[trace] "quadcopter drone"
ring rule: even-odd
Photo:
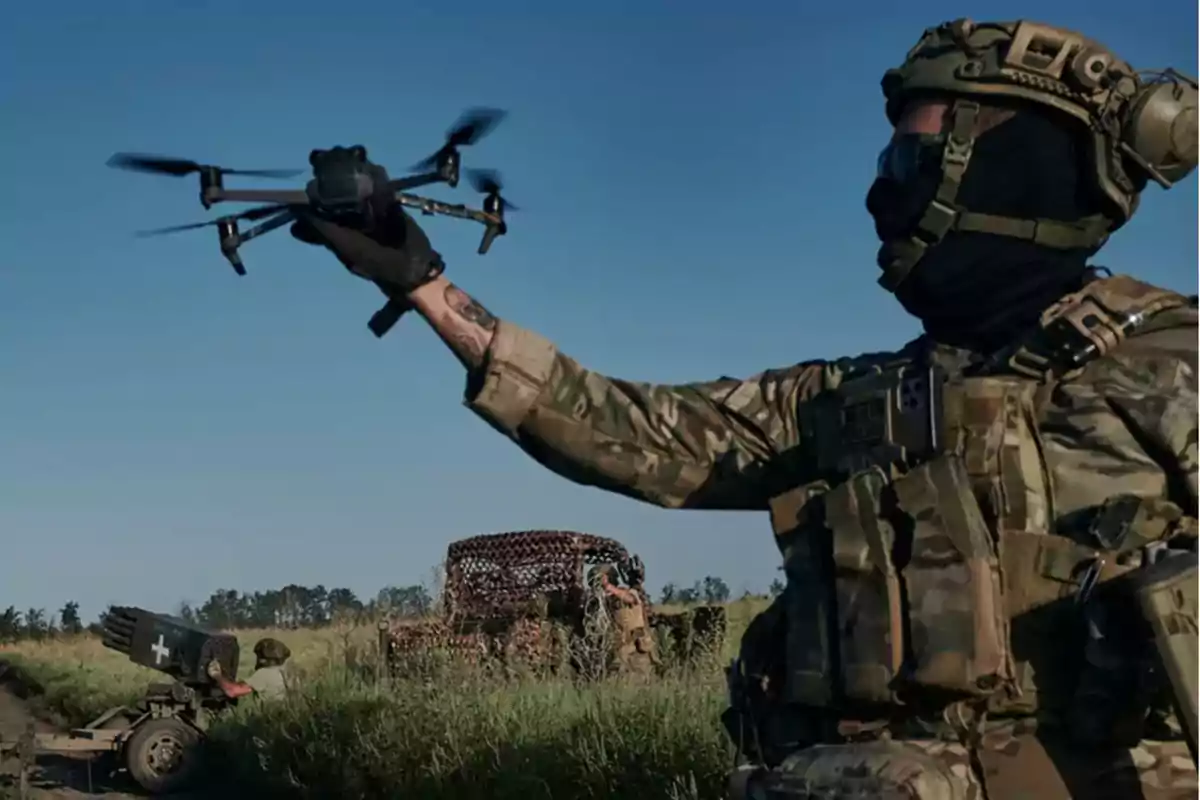
[[[179,159],[144,154],[118,153],[108,161],[110,167],[182,177],[197,172],[200,179],[200,201],[206,210],[221,202],[250,202],[266,204],[209,221],[142,232],[145,237],[215,226],[222,253],[239,276],[247,274],[238,251],[243,243],[300,219],[297,212],[308,212],[342,225],[367,230],[395,204],[418,210],[424,215],[438,214],[477,221],[486,227],[477,253],[486,254],[496,237],[506,234],[505,212],[517,209],[501,195],[501,178],[494,170],[474,169],[466,171],[473,188],[485,195],[481,210],[412,195],[405,190],[440,182],[455,188],[459,184],[461,159],[458,148],[477,143],[503,119],[505,112],[497,109],[479,108],[467,110],[449,131],[441,148],[409,169],[417,174],[391,180],[383,167],[369,161],[363,145],[311,151],[309,160],[313,175],[304,190],[259,190],[225,189],[223,178],[227,175],[286,178],[301,174],[300,170],[235,170]],[[368,326],[377,337],[385,335],[409,307],[403,299],[393,298],[373,316]],[[263,221],[248,230],[239,230],[240,221]]]

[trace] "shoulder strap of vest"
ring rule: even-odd
[[[1081,290],[1064,297],[1044,312],[1038,328],[1017,347],[999,354],[1000,368],[1040,381],[1059,379],[1108,354],[1131,335],[1147,326],[1151,318],[1165,311],[1195,306],[1194,298],[1148,284],[1126,275],[1115,275],[1090,282]]]

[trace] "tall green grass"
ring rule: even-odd
[[[245,701],[221,718],[210,734],[210,751],[219,772],[256,796],[315,798],[495,798],[499,800],[664,798],[672,800],[721,798],[733,755],[718,723],[726,699],[721,665],[752,610],[731,609],[731,626],[722,652],[713,652],[692,666],[655,679],[614,677],[599,681],[503,676],[471,670],[452,671],[436,679],[399,678],[382,685],[375,684],[373,630],[369,628],[325,631],[270,631],[294,651],[289,670],[294,689],[286,699],[274,702]],[[87,636],[73,641],[23,645],[0,652],[27,672],[44,689],[41,702],[73,724],[83,724],[112,704],[131,701],[161,674],[134,666]],[[245,656],[242,672],[249,672],[252,642],[267,631],[239,632]]]

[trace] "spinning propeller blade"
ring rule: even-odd
[[[497,171],[489,169],[468,169],[467,173],[469,181],[474,189],[483,194],[496,197],[499,202],[506,211],[511,210],[515,211],[520,209],[501,196],[503,185],[502,178]]]
[[[209,221],[167,227],[158,229],[136,232],[135,235],[140,238],[149,237],[219,225],[223,222],[231,220],[245,220],[252,221],[266,218],[286,209],[286,205],[259,206],[233,215],[227,215],[218,219]]]
[[[412,171],[435,169],[442,157],[460,146],[473,145],[491,132],[507,114],[505,110],[483,107],[468,109],[448,131],[445,144],[431,155],[411,167]]]
[[[117,153],[108,160],[108,166],[121,169],[174,176],[178,177],[208,169],[215,169],[223,174],[278,178],[288,178],[301,174],[302,170],[242,170],[228,169],[201,164],[194,161],[155,155],[134,153]]]

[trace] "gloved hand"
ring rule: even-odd
[[[433,250],[426,234],[415,221],[401,207],[393,205],[368,233],[336,224],[311,213],[303,213],[289,229],[293,237],[308,244],[323,246],[332,252],[347,269],[358,276],[376,283],[389,296],[404,295],[444,272],[444,264],[439,253]]]
[[[219,678],[222,674],[222,668],[218,660],[215,659],[208,662],[206,666],[206,672],[209,677],[214,679]]]

